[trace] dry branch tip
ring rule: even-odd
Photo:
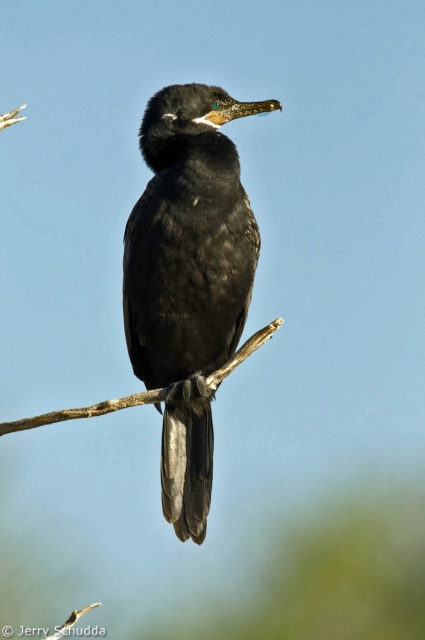
[[[47,637],[45,640],[58,640],[65,635],[71,635],[67,633],[84,614],[93,609],[97,607],[101,606],[101,603],[94,603],[80,610],[74,610],[71,614],[67,621],[52,635]]]

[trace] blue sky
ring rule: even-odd
[[[284,327],[221,386],[213,411],[216,437],[214,490],[207,540],[202,548],[179,543],[161,515],[159,473],[161,420],[152,407],[132,409],[101,418],[52,426],[1,438],[0,463],[8,477],[8,526],[33,533],[47,566],[72,566],[80,583],[77,602],[66,603],[66,611],[100,599],[106,605],[90,617],[119,630],[118,619],[166,610],[180,611],[195,596],[218,584],[231,601],[243,583],[247,565],[245,549],[257,540],[259,549],[271,539],[277,521],[297,510],[308,510],[316,499],[351,481],[365,482],[376,473],[402,479],[423,472],[425,443],[424,362],[425,215],[424,52],[425,7],[421,1],[329,2],[303,0],[297,3],[216,2],[68,2],[39,0],[36,4],[18,1],[1,8],[0,45],[2,63],[0,113],[28,102],[27,120],[0,133],[1,213],[0,420],[12,420],[57,409],[85,405],[142,390],[127,358],[121,315],[122,236],[127,217],[151,176],[138,151],[137,132],[146,102],[153,93],[167,84],[197,81],[220,85],[241,101],[279,99],[284,112],[235,121],[222,130],[238,144],[243,180],[261,229],[262,250],[245,338],[278,316],[285,317]]]

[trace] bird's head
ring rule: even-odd
[[[164,88],[155,94],[148,103],[139,132],[140,139],[139,146],[146,162],[155,172],[169,166],[178,160],[179,139],[183,136],[196,135],[202,132],[219,129],[222,125],[234,119],[256,114],[274,111],[283,108],[278,100],[269,100],[261,102],[239,102],[234,99],[225,91],[219,87],[193,83],[182,85],[172,85]]]

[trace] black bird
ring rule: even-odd
[[[150,389],[168,387],[163,420],[161,472],[163,514],[168,522],[172,522],[177,536],[183,542],[190,538],[201,545],[206,535],[206,521],[210,506],[213,472],[213,430],[210,395],[206,390],[204,378],[224,364],[235,351],[246,321],[260,248],[260,235],[248,198],[240,182],[239,158],[234,143],[218,131],[221,125],[237,118],[283,108],[277,100],[246,103],[237,102],[219,87],[196,84],[171,85],[157,92],[148,103],[139,132],[140,149],[147,164],[155,173],[133,210],[127,223],[125,234],[123,300],[127,347],[135,375]]]

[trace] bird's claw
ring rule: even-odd
[[[166,403],[183,401],[184,402],[190,402],[200,398],[206,398],[211,394],[207,387],[205,377],[198,373],[194,373],[185,380],[169,385],[166,392]]]

